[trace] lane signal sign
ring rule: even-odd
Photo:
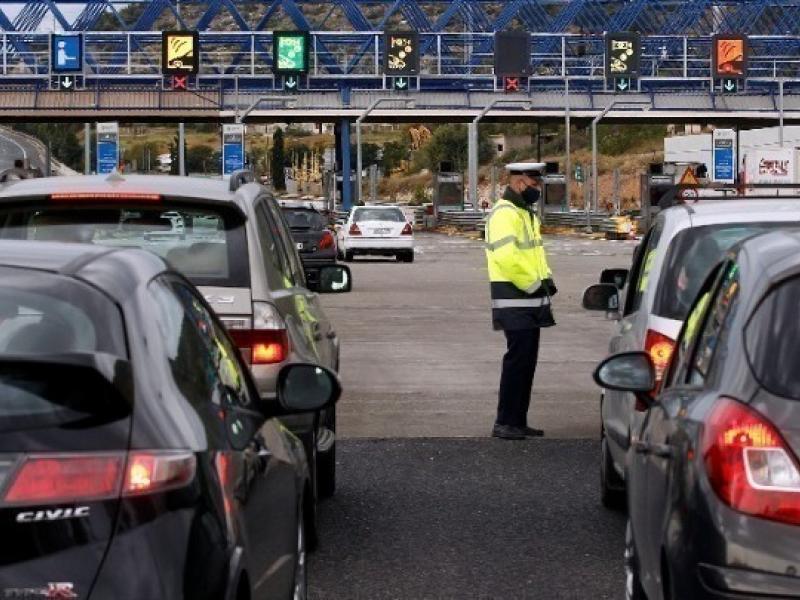
[[[504,90],[506,93],[519,92],[520,90],[520,77],[503,77],[504,86]]]
[[[738,80],[736,79],[727,78],[722,80],[722,90],[727,93],[738,93]]]
[[[393,89],[400,91],[407,91],[410,87],[410,82],[409,78],[405,77],[394,77],[393,80]]]
[[[284,81],[284,86],[286,90],[295,91],[299,89],[299,76],[295,75],[286,75]]]
[[[172,90],[188,90],[188,76],[184,75],[176,75],[172,77],[171,86]]]

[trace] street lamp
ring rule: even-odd
[[[280,103],[287,108],[292,108],[296,103],[296,97],[276,96],[261,96],[252,103],[243,113],[239,114],[239,106],[236,107],[236,115],[235,120],[237,124],[243,123],[246,117],[251,113],[263,102],[273,102]]]
[[[388,102],[401,102],[405,104],[406,108],[413,108],[415,101],[412,99],[386,97],[375,100],[363,111],[356,121],[356,146],[357,158],[356,181],[356,200],[360,200],[362,196],[362,173],[363,165],[361,135],[361,125],[368,115],[381,104]],[[349,173],[345,175],[343,172],[343,177],[349,177]]]
[[[502,104],[524,104],[525,110],[530,110],[531,104],[530,100],[498,98],[494,98],[487,106],[485,106],[469,125],[468,136],[468,164],[469,196],[473,203],[474,208],[478,209],[478,124],[489,111],[497,105]]]

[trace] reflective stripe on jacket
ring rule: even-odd
[[[493,321],[495,329],[526,329],[554,325],[550,306],[550,299],[541,282],[551,277],[543,246],[538,219],[527,209],[519,207],[509,200],[501,199],[496,204],[487,221],[485,234],[488,268],[491,290]]]

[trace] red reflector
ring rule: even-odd
[[[352,235],[362,235],[360,229],[356,223],[352,224],[349,230],[349,234]]]
[[[118,496],[124,455],[113,456],[73,456],[31,457],[26,459],[4,498],[7,503],[49,503],[80,500],[94,500]]]
[[[233,329],[228,332],[247,360],[252,364],[273,364],[283,362],[288,356],[289,350],[288,336],[286,330],[253,330]]]
[[[332,235],[329,231],[325,231],[322,237],[319,245],[319,249],[326,249],[334,247],[334,239]]]
[[[120,201],[143,202],[160,202],[163,198],[158,194],[106,192],[104,193],[54,193],[50,195],[50,201],[67,202],[98,202],[109,201],[113,202]]]
[[[412,235],[413,231],[412,227],[410,223],[406,223],[406,224],[401,233],[401,235]]]

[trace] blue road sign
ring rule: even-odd
[[[118,168],[119,156],[119,131],[117,123],[97,123],[97,174],[110,174]]]
[[[244,168],[244,125],[238,124],[225,124],[223,127],[223,175],[229,175]]]
[[[83,51],[82,36],[79,34],[53,34],[51,40],[51,70],[58,73],[82,71],[83,65]]]
[[[735,170],[736,166],[735,151],[735,131],[731,130],[718,129],[713,132],[713,180],[718,182],[731,183],[735,183]]]

